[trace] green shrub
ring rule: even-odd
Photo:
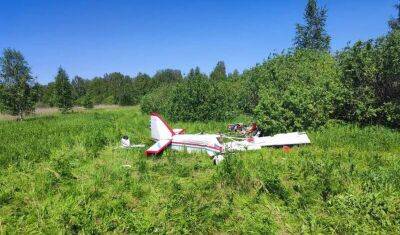
[[[83,107],[88,108],[86,109],[90,109],[94,107],[93,101],[91,96],[87,94],[87,95],[84,96],[82,102]]]
[[[196,77],[179,83],[175,86],[167,86],[159,88],[143,97],[141,103],[141,109],[143,113],[157,112],[162,114],[173,120],[188,121],[219,120],[224,120],[229,119],[240,113],[238,105],[238,94],[234,81],[213,81],[203,77]]]
[[[111,95],[111,96],[106,97],[101,103],[108,104],[115,104],[116,102],[116,101],[115,97]]]
[[[304,50],[275,56],[264,63],[253,68],[248,76],[261,88],[258,93],[253,95],[259,99],[258,103],[254,110],[254,114],[261,128],[267,133],[273,133],[291,131],[299,131],[319,127],[328,121],[333,115],[336,107],[341,104],[343,97],[343,93],[341,90],[341,84],[339,79],[340,73],[334,58],[330,54],[321,52]]]
[[[169,114],[169,110],[172,105],[170,102],[171,102],[171,97],[172,95],[175,91],[175,86],[171,85],[167,86],[163,86],[144,96],[141,101],[141,109],[142,113],[147,114],[154,112],[165,114]]]
[[[400,109],[399,111],[400,102],[400,31],[396,31],[376,40],[370,40],[366,42],[357,42],[351,47],[347,47],[337,55],[339,65],[343,73],[342,79],[348,94],[345,100],[345,105],[338,111],[338,116],[345,120],[358,122],[362,124],[381,124],[396,127],[400,127]]]
[[[198,78],[190,79],[178,85],[171,98],[170,117],[175,120],[192,121],[217,120],[224,120],[232,118],[238,113],[237,103],[235,97],[235,92],[230,85],[229,82],[221,81],[214,81],[200,77]]]
[[[117,103],[122,106],[126,106],[130,105],[135,104],[135,100],[133,96],[132,97],[132,93],[127,91],[123,91],[122,93],[118,95],[117,99]]]
[[[259,75],[257,69],[256,70],[257,66],[253,69],[245,72],[242,78],[236,82],[239,87],[238,86],[238,91],[237,93],[238,97],[238,101],[239,107],[242,112],[246,114],[253,114],[254,110],[258,103],[259,99],[259,85],[258,81]]]

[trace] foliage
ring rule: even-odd
[[[48,106],[52,107],[56,106],[56,98],[55,93],[56,95],[55,88],[55,83],[53,82],[51,82],[44,86],[43,87],[43,92],[40,96],[39,102],[41,102],[48,105]]]
[[[3,97],[4,88],[3,84],[0,83],[0,98],[1,98],[0,101],[0,113],[6,112],[5,111],[5,109],[3,99],[1,97]]]
[[[72,109],[73,103],[72,91],[72,87],[69,81],[68,75],[64,69],[60,67],[58,70],[57,76],[55,78],[55,96],[57,107],[62,111],[60,112],[65,113]]]
[[[235,70],[231,73],[229,73],[227,77],[232,80],[240,79],[241,76],[238,70],[237,69],[233,69]]]
[[[86,94],[83,98],[82,103],[83,107],[89,109],[93,108],[94,106],[93,102],[92,97],[90,94]]]
[[[325,51],[329,51],[330,47],[330,37],[327,33],[325,28],[326,24],[327,14],[327,8],[318,8],[316,0],[308,0],[308,1],[304,15],[305,25],[296,24],[296,36],[294,42],[296,49],[311,49]]]
[[[213,82],[209,80],[198,77],[177,85],[176,91],[172,95],[170,104],[172,104],[170,117],[175,120],[193,121],[214,120],[226,120],[235,116],[238,111],[237,104],[234,91],[228,82],[223,81],[217,82]]]
[[[261,87],[259,95],[260,99],[254,111],[258,123],[266,134],[273,134],[281,132],[294,131],[302,131],[312,128],[316,128],[326,123],[333,115],[337,105],[342,102],[343,96],[341,93],[340,73],[335,60],[330,54],[311,50],[299,50],[293,53],[278,55],[267,61],[261,65],[255,67],[249,76],[257,78],[257,86]]]
[[[213,71],[211,72],[210,77],[211,80],[217,80],[226,79],[227,77],[225,63],[222,61],[218,61],[218,62]]]
[[[220,80],[218,81],[208,79],[208,77],[200,72],[199,68],[191,70],[185,81],[180,82],[173,86],[158,89],[143,98],[141,104],[142,109],[145,113],[154,112],[159,112],[174,120],[192,121],[199,120],[224,120],[232,118],[239,113],[237,92],[235,94],[235,86],[232,86],[233,81]]]
[[[254,68],[247,70],[243,72],[242,79],[238,80],[238,84],[240,84],[240,88],[237,92],[239,96],[239,106],[243,112],[247,114],[252,115],[254,110],[257,105],[259,101],[260,86],[263,75],[260,69],[261,67],[258,63]]]
[[[1,69],[0,74],[0,83],[2,87],[0,95],[1,105],[6,111],[12,115],[15,115],[22,119],[24,115],[33,111],[35,103],[35,95],[32,91],[33,82],[33,78],[31,75],[30,67],[24,57],[20,52],[13,49],[4,49],[2,58],[0,56],[0,65]]]
[[[154,85],[153,80],[149,75],[140,73],[134,78],[134,91],[136,98],[136,103],[140,102],[141,98],[145,95],[152,91],[154,89]]]
[[[152,79],[154,80],[154,85],[152,86],[159,87],[165,84],[171,84],[176,83],[182,81],[183,77],[180,70],[170,69],[163,69],[165,70],[160,70],[156,72]]]
[[[135,99],[133,91],[133,87],[131,86],[132,82],[131,78],[120,73],[110,73],[112,74],[107,74],[104,76],[104,80],[109,84],[107,88],[109,89],[108,94],[112,97],[112,101],[111,104],[127,105],[132,104],[134,103],[134,99]]]
[[[380,39],[363,42],[357,42],[351,47],[346,48],[338,54],[338,61],[343,73],[342,79],[348,94],[344,105],[338,114],[340,118],[349,121],[355,121],[364,124],[381,124],[399,128],[400,118],[400,95],[400,31],[395,31]]]
[[[169,69],[160,70],[152,77],[146,74],[140,73],[136,76],[132,77],[116,72],[105,75],[101,77],[96,77],[90,80],[75,76],[71,82],[72,90],[73,103],[77,105],[83,105],[83,101],[89,96],[94,104],[113,104],[125,106],[126,105],[134,105],[140,102],[142,97],[155,89],[162,86],[176,83],[182,81],[182,75],[179,70]],[[42,85],[40,91],[39,102],[52,106],[56,106],[57,100],[55,96],[55,82],[51,82],[46,85]]]
[[[166,115],[170,114],[172,106],[175,104],[172,103],[172,95],[177,92],[176,91],[176,86],[172,85],[167,85],[169,86],[163,86],[144,96],[142,99],[140,104],[141,110],[144,114],[151,114],[149,113],[155,112],[160,113]]]
[[[223,163],[217,166],[204,154],[188,154],[167,149],[162,157],[147,158],[143,154],[143,149],[116,149],[122,135],[128,134],[133,143],[146,143],[149,147],[148,115],[142,115],[136,107],[107,110],[93,110],[64,116],[34,117],[22,122],[0,121],[0,165],[2,169],[0,176],[0,233],[200,233],[287,233],[291,234],[308,233],[324,234],[329,233],[342,234],[365,233],[400,234],[400,195],[399,132],[381,127],[360,127],[349,124],[330,123],[316,131],[310,131],[311,145],[292,149],[288,154],[279,149],[267,148],[260,151],[241,152],[228,156]],[[185,128],[188,133],[224,131],[226,127],[226,122],[198,122],[194,123],[172,123],[172,126]]]
[[[85,83],[89,82],[79,76],[75,76],[73,80],[71,81],[73,97],[75,101],[81,97],[85,96],[87,92],[87,84]]]
[[[187,76],[186,77],[187,80],[199,79],[200,78],[206,79],[208,78],[206,74],[201,73],[200,68],[198,67],[194,68],[195,69],[191,68]]]

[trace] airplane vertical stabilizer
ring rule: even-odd
[[[155,140],[170,140],[174,134],[173,130],[171,128],[160,115],[156,113],[152,113],[151,116],[151,138]]]

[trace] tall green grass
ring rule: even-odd
[[[331,123],[310,134],[312,145],[294,148],[292,152],[284,153],[280,148],[230,154],[221,165],[215,166],[206,155],[167,151],[160,157],[148,158],[143,155],[144,148],[127,150],[116,148],[122,135],[128,134],[132,142],[151,144],[149,137],[149,117],[141,114],[136,107],[108,111],[104,110],[50,117],[38,117],[20,123],[4,121],[0,123],[0,233],[53,233],[57,231],[69,233],[101,233],[105,232],[132,233],[168,232],[173,233],[215,233],[219,232],[244,233],[400,233],[400,132],[380,127],[361,127],[345,124]],[[210,122],[206,123],[177,123],[172,126],[185,128],[191,133],[225,131],[226,123]]]

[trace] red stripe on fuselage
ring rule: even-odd
[[[205,145],[191,143],[185,142],[174,142],[173,140],[172,144],[177,144],[181,145],[190,146],[190,145],[199,147],[208,148],[218,151],[221,151],[222,149],[222,147],[217,147]]]

